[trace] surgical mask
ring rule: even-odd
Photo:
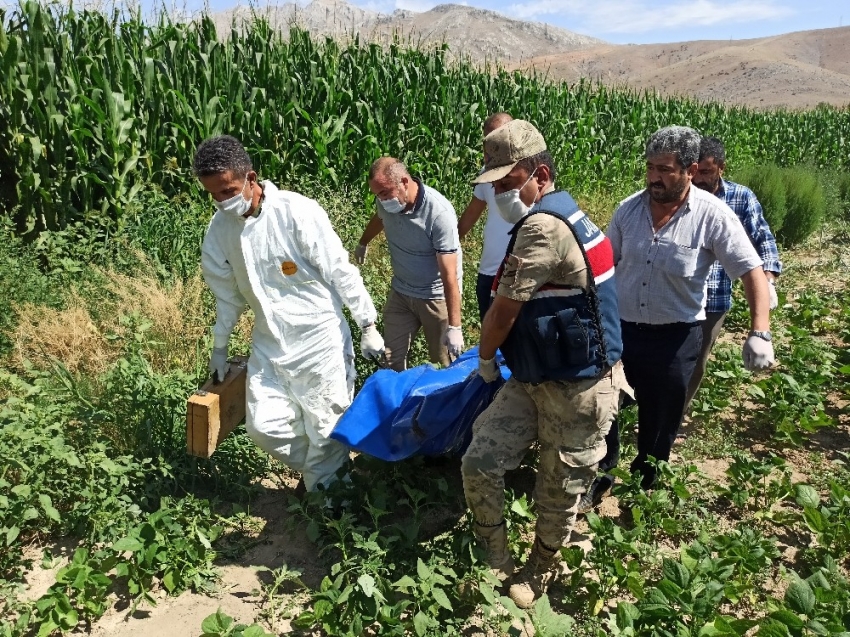
[[[407,205],[400,202],[396,197],[391,199],[383,200],[379,200],[381,205],[386,212],[392,214],[398,214],[404,211]]]
[[[252,201],[243,196],[246,184],[249,184],[246,172],[245,181],[242,191],[238,194],[222,202],[214,201],[215,207],[221,212],[232,215],[239,218],[243,218],[250,209]]]
[[[536,171],[534,171],[520,188],[511,190],[495,195],[494,200],[499,213],[505,221],[511,224],[516,224],[527,215],[532,206],[527,205],[520,199],[520,192],[533,177]]]

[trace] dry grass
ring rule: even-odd
[[[102,325],[109,331],[125,337],[125,329],[119,323],[119,316],[137,314],[152,322],[149,332],[152,341],[160,344],[147,349],[146,353],[154,369],[160,371],[176,367],[187,369],[194,365],[197,345],[203,338],[211,321],[204,311],[203,296],[204,284],[199,271],[185,282],[179,280],[171,286],[165,286],[153,275],[148,274],[132,277],[115,273],[103,273],[107,280],[106,287],[112,298],[107,304],[110,325]]]
[[[14,368],[21,368],[28,362],[40,369],[48,368],[52,359],[60,360],[72,373],[96,374],[104,371],[117,355],[115,343],[108,341],[94,323],[84,302],[76,293],[71,293],[67,308],[58,310],[44,306],[27,303],[15,308],[18,315],[18,325],[13,336],[13,349],[11,355],[11,363]]]
[[[100,270],[102,289],[84,298],[76,289],[69,293],[65,309],[60,310],[32,304],[17,306],[18,325],[13,338],[14,344],[9,363],[20,370],[26,360],[40,369],[47,368],[51,360],[59,360],[73,373],[99,374],[106,370],[121,355],[123,339],[133,336],[120,320],[122,316],[136,315],[150,322],[144,351],[153,368],[161,372],[176,368],[193,370],[198,358],[198,350],[214,318],[204,308],[204,284],[199,272],[186,281],[165,285],[152,274],[153,268],[133,276]],[[239,330],[250,329],[250,324],[243,319]]]

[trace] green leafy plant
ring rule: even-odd
[[[810,549],[817,555],[827,555],[836,556],[846,562],[850,559],[850,489],[832,480],[830,484],[829,499],[822,503],[819,494],[810,485],[796,484],[796,503],[803,507],[803,520],[817,540],[817,546]]]
[[[289,584],[293,585],[299,590],[306,591],[310,589],[301,579],[301,571],[289,568],[285,563],[280,567],[273,570],[266,567],[259,567],[256,572],[267,572],[271,574],[272,581],[262,586],[262,596],[260,617],[274,630],[281,618],[290,618],[295,607],[296,603],[285,595],[285,587]]]
[[[592,550],[587,557],[588,568],[592,570],[595,577],[586,579],[584,583],[587,589],[589,611],[591,615],[598,615],[608,600],[623,591],[627,591],[638,598],[643,595],[648,557],[638,539],[643,529],[628,530],[617,525],[612,519],[600,517],[594,513],[590,512],[586,515],[589,528],[594,533]]]
[[[102,561],[92,557],[87,549],[77,549],[68,565],[59,570],[56,576],[56,583],[34,604],[37,611],[34,621],[39,625],[38,635],[48,635],[57,630],[63,633],[74,630],[80,621],[85,621],[89,627],[92,620],[99,618],[107,610],[107,594],[112,581],[107,574],[117,562],[116,558],[108,558]]]
[[[763,537],[758,531],[750,527],[744,526],[729,532],[718,535],[703,534],[699,539],[682,548],[681,561],[692,571],[698,571],[714,579],[723,583],[723,597],[734,605],[743,599],[747,599],[750,604],[754,605],[761,590],[760,585],[773,563],[780,555],[775,539]]]
[[[201,628],[203,632],[200,637],[275,637],[267,632],[258,624],[247,625],[234,623],[234,619],[225,613],[219,608],[216,613],[210,615],[203,620]]]
[[[115,567],[118,578],[126,578],[128,590],[134,598],[133,609],[142,599],[155,606],[157,601],[150,594],[156,577],[169,594],[175,595],[189,588],[202,591],[209,590],[211,585],[217,578],[212,562],[215,556],[212,544],[221,533],[222,527],[215,523],[216,517],[210,509],[208,502],[187,497],[176,502],[164,497],[160,509],[152,514],[142,523],[132,529],[129,534],[112,545],[111,549],[121,556]]]
[[[726,498],[738,508],[754,510],[757,518],[770,517],[772,506],[788,497],[792,492],[789,470],[785,461],[780,457],[770,454],[765,458],[759,459],[738,451],[726,471],[729,481],[727,485],[717,486],[717,493]]]
[[[804,579],[792,572],[791,581],[782,600],[771,600],[768,605],[769,611],[768,619],[760,623],[757,634],[766,636],[777,635],[789,635],[794,637],[806,635],[846,635],[850,630],[850,583],[832,558],[827,557],[824,563],[810,576]]]

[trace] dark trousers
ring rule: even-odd
[[[650,488],[655,481],[655,470],[646,462],[649,454],[659,460],[668,461],[677,432],[682,421],[689,383],[700,352],[702,337],[701,323],[681,323],[662,326],[647,326],[623,321],[622,326],[623,348],[622,359],[627,380],[634,390],[638,409],[638,453],[631,465],[630,471],[641,471],[643,488]],[[606,437],[607,454],[599,464],[599,470],[606,472],[617,465],[620,453],[619,427],[616,419]],[[591,486],[591,495],[604,490],[613,485],[613,477],[605,474]]]
[[[482,324],[485,315],[491,303],[491,291],[495,276],[491,276],[478,273],[476,284],[476,294],[480,317]]]

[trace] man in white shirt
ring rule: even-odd
[[[509,239],[509,233],[513,226],[501,217],[494,202],[495,191],[492,183],[481,183],[475,185],[472,198],[458,222],[458,232],[461,239],[473,228],[486,208],[488,211],[483,234],[483,245],[476,285],[476,293],[481,321],[490,306],[493,283],[499,267],[504,259]],[[483,132],[485,137],[495,130],[513,120],[512,116],[505,112],[498,112],[488,116],[483,125]]]
[[[651,488],[656,478],[655,470],[648,462],[648,456],[667,461],[682,418],[688,387],[700,349],[705,315],[706,278],[713,263],[718,260],[732,279],[742,280],[750,310],[751,330],[743,345],[743,362],[748,371],[770,368],[774,358],[769,329],[769,294],[761,260],[736,214],[720,199],[691,185],[698,168],[700,135],[690,127],[672,126],[661,129],[651,136],[646,147],[646,188],[623,201],[615,212],[606,232],[614,250],[626,377],[634,389],[638,407],[638,452],[630,471],[641,471],[643,488]],[[609,435],[609,441],[616,444],[616,433]]]

